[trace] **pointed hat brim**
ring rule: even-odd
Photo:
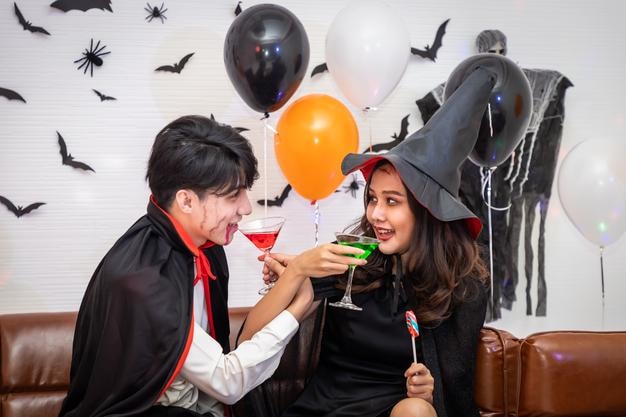
[[[382,154],[348,154],[342,162],[342,170],[345,175],[359,168],[368,180],[377,161],[386,160],[393,165],[399,174],[404,184],[419,203],[423,206],[436,218],[442,221],[466,220],[467,227],[472,237],[476,239],[482,227],[480,220],[458,198],[461,176],[461,167],[474,147],[491,92],[496,82],[495,73],[479,66],[471,73],[422,128],[412,134],[386,153]]]
[[[479,218],[462,203],[438,183],[423,172],[410,164],[398,155],[394,154],[347,154],[342,163],[342,170],[345,175],[360,169],[368,181],[374,168],[379,161],[386,160],[395,168],[406,187],[420,204],[429,211],[432,216],[442,221],[464,220],[472,238],[476,239],[482,228],[482,224]]]

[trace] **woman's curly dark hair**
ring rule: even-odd
[[[464,220],[460,220],[445,222],[433,217],[415,198],[405,186],[411,211],[415,217],[415,227],[402,267],[406,292],[411,306],[420,322],[433,325],[449,317],[457,304],[475,296],[474,291],[479,285],[466,285],[469,279],[485,282],[489,274],[481,257],[479,246],[472,238]],[[355,292],[368,291],[381,285],[381,277],[391,272],[394,258],[401,259],[396,255],[386,255],[376,250],[368,259],[368,264],[362,268],[357,268],[355,276]],[[352,232],[375,237],[373,229],[364,213]],[[369,180],[364,195],[367,210]],[[392,166],[384,162],[375,167],[374,172],[382,166]]]

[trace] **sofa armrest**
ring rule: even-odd
[[[67,389],[69,382],[69,366],[71,359],[71,350],[76,318],[76,312],[66,313],[36,313],[3,315],[0,322],[1,372],[1,384],[3,392],[14,392],[40,390]]]
[[[497,417],[504,416],[515,416],[517,411],[519,386],[519,364],[520,340],[516,338],[510,333],[506,331],[488,327],[484,327],[481,331],[477,352],[475,383],[475,401],[483,416]]]

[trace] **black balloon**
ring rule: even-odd
[[[224,48],[224,61],[229,78],[244,101],[254,110],[265,113],[272,112],[282,107],[295,92],[306,73],[309,60],[309,41],[303,26],[296,16],[284,7],[270,4],[260,4],[246,9],[233,21],[226,36]]]
[[[472,162],[479,166],[492,168],[497,166],[508,158],[525,134],[529,124],[532,110],[532,93],[527,79],[522,70],[511,60],[501,55],[488,53],[474,55],[460,63],[451,74],[446,84],[444,95],[446,99],[459,87],[469,74],[479,67],[485,68],[493,72],[496,76],[496,83],[489,98],[489,105],[482,119],[477,141],[469,157]]]

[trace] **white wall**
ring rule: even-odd
[[[169,0],[166,24],[145,22],[144,1],[113,1],[113,13],[98,10],[64,13],[49,7],[50,0],[22,0],[17,3],[28,20],[47,29],[53,36],[40,36],[21,30],[13,13],[13,0],[0,1],[0,86],[22,93],[28,104],[0,98],[0,194],[23,206],[39,200],[48,204],[19,220],[0,206],[0,313],[77,309],[92,271],[113,242],[145,211],[148,191],[143,178],[151,141],[160,128],[180,114],[213,114],[220,121],[252,129],[247,134],[262,161],[263,133],[260,115],[247,108],[230,83],[224,68],[222,51],[225,34],[234,17],[235,1]],[[386,142],[399,129],[402,116],[410,114],[410,132],[423,125],[415,101],[445,79],[457,64],[474,52],[473,40],[482,29],[498,28],[508,36],[509,56],[523,67],[558,69],[576,85],[567,91],[565,125],[559,161],[576,144],[587,139],[626,140],[625,96],[626,52],[619,40],[626,38],[626,3],[620,0],[598,2],[562,0],[442,1],[388,0],[400,12],[408,26],[413,47],[431,43],[439,23],[451,17],[437,64],[413,57],[399,86],[371,118],[372,142]],[[605,250],[606,309],[602,320],[598,249],[583,238],[565,216],[555,188],[549,211],[546,236],[546,277],[548,289],[548,317],[526,317],[523,281],[518,287],[518,301],[511,312],[504,310],[502,319],[491,324],[522,336],[534,331],[559,328],[602,329],[626,329],[626,237]],[[254,304],[261,277],[255,249],[239,235],[228,249],[231,268],[231,306]],[[295,13],[305,26],[312,47],[309,71],[324,60],[325,31],[346,1],[277,1]],[[270,208],[270,213],[289,218],[275,250],[297,252],[314,244],[313,209],[306,200],[294,195],[279,209]],[[361,200],[339,192],[321,201],[320,241],[326,241],[361,213]],[[358,110],[349,104],[326,74],[312,79],[306,77],[293,99],[314,92],[325,92],[345,102],[360,126],[362,150],[369,142],[369,125]],[[76,70],[75,63],[92,37],[105,43],[110,53],[91,78]],[[270,198],[280,192],[285,184],[269,143],[268,168],[251,193],[252,200],[263,198],[263,181],[267,178]],[[55,131],[62,133],[73,156],[94,166],[96,173],[84,173],[61,165]],[[154,73],[156,66],[173,63],[192,51],[195,55],[181,74]],[[117,97],[118,101],[100,102],[90,89]],[[281,114],[278,110],[269,121],[275,125]]]

